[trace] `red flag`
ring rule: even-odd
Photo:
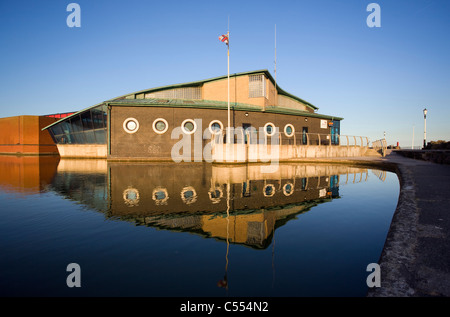
[[[228,45],[229,44],[229,40],[228,35],[221,35],[220,37],[219,35],[219,40],[223,42]]]

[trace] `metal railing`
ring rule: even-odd
[[[380,152],[383,157],[386,155],[387,145],[386,139],[382,138],[384,139],[377,140],[372,142],[372,148],[377,151],[381,151]]]
[[[303,133],[299,132],[287,135],[283,132],[278,133],[278,135],[274,134],[273,136],[266,135],[262,133],[252,132],[245,131],[241,129],[236,129],[232,138],[231,139],[231,143],[236,144],[240,143],[251,144],[273,144],[273,138],[278,138],[279,145],[291,145],[298,146],[296,145],[315,146],[335,146],[358,147],[369,147],[369,137],[332,134],[312,133]],[[221,132],[220,136],[212,136],[216,143],[226,143],[227,138],[225,132]]]

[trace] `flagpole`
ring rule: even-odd
[[[276,61],[277,57],[276,52],[277,54],[276,43],[276,23],[275,25],[275,53],[274,51],[275,57],[274,63],[275,65],[274,71],[275,79],[275,106],[277,106],[277,80],[276,65]]]
[[[229,63],[230,58],[229,49],[229,45],[230,41],[229,36],[229,29],[227,32],[228,41],[227,48],[228,67],[228,126],[227,139],[227,143],[231,143],[231,133],[230,128],[231,124],[230,115],[230,73],[229,68],[230,70]]]

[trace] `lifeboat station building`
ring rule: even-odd
[[[48,130],[56,145],[61,157],[106,158],[110,160],[172,160],[173,148],[182,138],[191,139],[193,145],[196,137],[202,139],[202,148],[212,141],[204,138],[204,133],[209,130],[211,134],[226,142],[225,136],[229,121],[231,127],[244,133],[243,143],[250,145],[256,141],[275,135],[281,146],[289,146],[293,155],[307,157],[309,152],[297,150],[309,147],[321,147],[328,150],[324,156],[337,156],[338,153],[329,154],[331,149],[339,147],[340,122],[343,118],[317,113],[318,108],[310,103],[281,89],[267,69],[248,72],[239,73],[198,81],[161,87],[135,92],[106,101],[69,115],[47,126],[42,130]],[[228,142],[236,142],[235,135],[232,140]]]

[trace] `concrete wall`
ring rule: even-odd
[[[0,153],[12,153],[32,155],[43,154],[58,154],[56,146],[48,131],[47,130],[43,131],[41,129],[55,122],[57,119],[40,116],[17,116],[15,117],[0,118]]]
[[[221,144],[213,144],[211,160],[218,163],[227,163],[262,162],[266,163],[282,161],[288,161],[307,158],[320,158],[349,157],[364,156],[369,148],[356,146],[325,146],[285,145],[271,145],[249,144],[235,144],[231,145]]]
[[[62,158],[107,158],[107,145],[97,144],[58,144],[57,146],[59,153]]]

